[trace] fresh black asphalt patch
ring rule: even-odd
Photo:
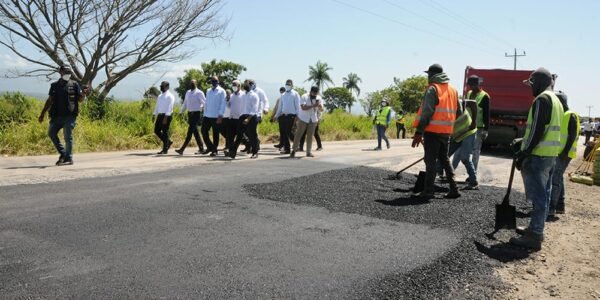
[[[412,198],[410,190],[417,179],[413,174],[405,174],[398,180],[387,180],[390,172],[385,170],[365,167],[354,167],[324,172],[271,183],[244,185],[251,195],[259,198],[296,204],[322,207],[334,212],[340,212],[356,214],[388,220],[428,225],[434,228],[449,229],[463,238],[456,247],[430,263],[406,273],[401,272],[388,274],[379,278],[371,278],[365,286],[356,286],[356,291],[352,294],[367,298],[387,299],[410,298],[428,299],[467,298],[476,299],[501,297],[506,287],[494,273],[493,268],[505,262],[526,258],[530,253],[506,243],[512,232],[504,230],[496,234],[497,240],[485,235],[493,231],[494,223],[494,205],[500,202],[506,192],[506,188],[487,186],[481,186],[479,191],[462,191],[462,196],[458,199],[444,199],[443,194],[447,185],[442,183],[438,189],[437,198],[424,202]],[[510,202],[522,211],[526,211],[529,206],[526,202],[524,194],[512,191]],[[519,219],[518,223],[525,224],[528,219]],[[525,217],[526,213],[521,213],[519,217]],[[516,180],[522,180],[517,176]]]

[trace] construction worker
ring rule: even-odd
[[[529,111],[526,130],[520,150],[516,155],[516,164],[522,175],[527,199],[532,202],[533,207],[528,228],[517,228],[517,233],[522,235],[519,237],[510,239],[510,243],[535,250],[540,250],[542,245],[544,228],[549,206],[553,170],[557,158],[563,149],[561,141],[561,125],[564,114],[563,107],[558,98],[552,90],[553,79],[551,74],[546,68],[539,68],[531,74],[530,78],[525,82],[531,86],[533,96],[536,97]]]
[[[477,116],[476,120],[477,128],[477,135],[476,135],[472,161],[476,172],[477,171],[481,149],[484,141],[487,139],[490,121],[490,102],[491,102],[489,94],[480,88],[481,80],[477,75],[473,75],[468,78],[467,83],[470,89],[467,93],[467,99],[474,99],[477,104]]]
[[[439,161],[446,173],[450,187],[449,193],[445,195],[445,198],[458,198],[460,196],[454,176],[454,171],[450,163],[448,156],[448,148],[450,136],[453,132],[453,128],[456,118],[462,114],[462,109],[459,103],[457,90],[450,85],[448,76],[444,73],[441,65],[437,64],[432,64],[427,71],[429,84],[422,103],[419,109],[413,127],[417,128],[412,143],[412,147],[418,147],[419,144],[424,143],[426,171],[425,186],[419,197],[424,200],[428,200],[434,197],[434,183],[436,175],[436,162]]]
[[[564,173],[569,164],[572,159],[576,158],[577,152],[577,143],[580,132],[580,122],[578,114],[570,110],[567,101],[567,96],[564,92],[560,91],[556,93],[556,94],[562,105],[565,112],[561,121],[561,143],[562,151],[556,159],[555,168],[552,177],[552,186],[549,210],[547,220],[552,221],[556,219],[554,214],[564,214],[565,210],[565,198]]]
[[[375,118],[373,119],[373,123],[376,127],[377,132],[378,146],[373,150],[377,151],[383,150],[382,149],[381,145],[382,139],[385,140],[387,148],[389,149],[390,145],[389,141],[386,136],[386,131],[391,121],[392,108],[388,104],[388,100],[383,100],[381,103],[381,108],[377,112]]]
[[[404,121],[404,112],[405,111],[401,110],[396,114],[395,120],[396,126],[396,136],[398,140],[400,137],[400,133],[402,130],[402,139],[405,139],[405,135],[406,131]]]
[[[454,155],[452,162],[452,165],[455,171],[461,161],[466,169],[469,176],[467,180],[467,185],[464,190],[479,190],[477,175],[472,160],[472,156],[474,149],[474,144],[476,139],[477,127],[476,123],[478,110],[476,101],[471,99],[465,99],[463,102],[465,107],[464,112],[456,121],[454,126],[454,130],[452,135],[452,139],[449,151],[449,156]]]

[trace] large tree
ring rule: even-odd
[[[344,109],[350,105],[355,101],[354,98],[348,89],[341,87],[328,88],[323,94],[325,108],[330,112],[334,111],[333,110],[341,108]]]
[[[1,0],[0,8],[0,43],[20,58],[36,67],[26,70],[13,70],[8,76],[44,76],[49,77],[56,72],[58,65],[67,64],[73,71],[73,78],[98,90],[100,100],[105,98],[116,85],[132,73],[150,68],[158,64],[178,62],[191,56],[199,39],[212,39],[223,38],[228,21],[219,19],[218,15],[222,7],[222,0],[17,0]]]
[[[309,66],[309,77],[306,81],[312,82],[316,87],[317,85],[322,93],[323,91],[323,86],[329,86],[329,84],[334,84],[328,72],[334,69],[329,67],[327,63],[322,62],[318,60],[315,66]]]
[[[197,87],[204,92],[211,87],[210,82],[210,78],[213,76],[219,76],[220,85],[225,89],[231,89],[233,80],[238,79],[238,77],[243,71],[247,71],[245,66],[229,61],[222,60],[218,61],[214,59],[209,62],[201,64],[202,69],[193,69],[185,70],[185,73],[183,77],[178,78],[179,86],[175,89],[179,96],[183,100],[191,82],[193,79],[197,81]]]
[[[362,83],[362,79],[355,73],[349,73],[348,76],[343,78],[343,86],[353,93],[356,93],[356,97],[360,97],[360,88],[358,84]],[[348,108],[349,112],[351,112],[352,103]]]
[[[420,106],[426,90],[428,85],[428,81],[427,77],[419,75],[415,75],[403,80],[394,77],[394,84],[398,90],[402,109],[407,112],[416,112]]]

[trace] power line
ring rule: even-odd
[[[591,109],[595,107],[593,106],[589,105],[585,107],[588,109],[588,119],[591,120]]]
[[[425,3],[433,8],[449,16],[469,28],[474,29],[482,33],[486,37],[494,39],[498,42],[512,47],[512,44],[509,42],[484,29],[484,27],[479,24],[474,23],[454,12],[448,8],[441,4],[433,0],[429,0]]]
[[[491,55],[495,55],[494,53],[485,49],[470,45],[466,45],[466,44],[456,40],[447,37],[443,35],[428,31],[394,19],[385,16],[362,8],[353,5],[348,3],[343,2],[339,0],[330,0],[334,2],[351,8],[371,15],[381,19],[383,19],[420,32],[435,36],[441,39],[451,42],[470,48],[476,49]]]
[[[526,56],[526,54],[524,50],[522,54],[517,54],[517,50],[518,49],[514,48],[514,54],[510,55],[507,54],[509,53],[505,53],[505,57],[513,57],[514,59],[514,70],[518,69],[517,68],[517,59],[518,57],[522,57]]]

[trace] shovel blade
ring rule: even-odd
[[[425,182],[426,172],[422,171],[420,171],[418,175],[417,180],[413,188],[413,193],[418,193],[422,192],[425,188]]]
[[[516,229],[516,210],[515,206],[507,204],[496,204],[495,227],[496,230],[503,229]]]

